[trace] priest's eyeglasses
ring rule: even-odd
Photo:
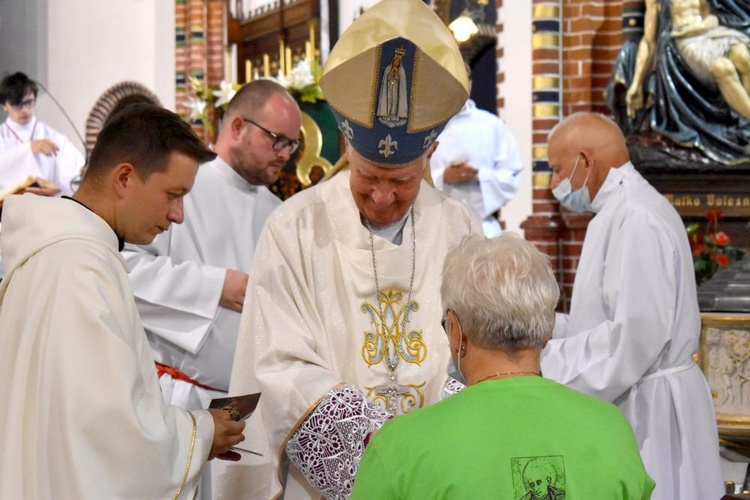
[[[35,99],[31,98],[33,99],[29,99],[16,103],[12,103],[11,105],[14,109],[19,110],[21,110],[25,108],[33,108],[35,105]]]
[[[252,120],[243,117],[243,120],[257,127],[263,131],[274,141],[272,147],[275,151],[280,152],[288,147],[290,156],[296,152],[300,145],[300,140],[293,140],[275,133],[258,124]]]

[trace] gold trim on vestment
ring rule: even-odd
[[[191,418],[193,427],[190,445],[184,475],[181,485],[178,488],[173,497],[173,500],[175,500],[178,498],[187,482],[191,465],[195,444],[197,432],[197,423],[195,418],[191,411],[186,411]]]

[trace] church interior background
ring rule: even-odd
[[[299,60],[322,62],[339,36],[374,0],[117,0],[0,0],[0,69],[5,73],[18,70],[43,83],[65,112],[42,91],[36,113],[73,140],[79,136],[80,150],[90,149],[109,110],[121,97],[138,92],[186,117],[208,143],[212,140],[220,115],[217,105],[230,85],[281,73],[290,78]],[[473,68],[473,96],[480,107],[496,113],[508,124],[517,141],[525,167],[524,181],[516,197],[501,211],[506,230],[520,232],[550,256],[563,290],[561,309],[567,308],[589,216],[562,211],[549,190],[550,172],[546,159],[546,135],[556,123],[575,111],[598,111],[614,117],[608,101],[618,97],[616,74],[626,45],[636,43],[643,34],[644,0],[429,0],[431,5],[447,24],[462,16],[472,19],[477,32],[461,44],[462,52]],[[699,291],[704,323],[699,357],[714,394],[725,457],[727,479],[743,482],[750,449],[750,384],[746,384],[750,353],[750,270],[732,266]],[[722,228],[739,248],[750,249],[750,197],[747,179],[750,167],[747,162],[718,165],[689,159],[663,170],[649,165],[646,157],[640,157],[645,176],[672,202],[687,223],[705,224],[710,209],[723,212]],[[337,134],[327,129],[326,118],[310,104],[302,104],[313,121],[305,136],[308,159],[296,162],[311,172],[314,165],[325,169],[336,161],[340,147]],[[303,184],[282,186],[280,190],[302,189]],[[715,10],[724,0],[709,0]],[[729,0],[733,6],[741,4],[747,0]],[[322,129],[320,139],[309,130]],[[208,102],[201,108],[201,91]],[[747,145],[750,133],[739,138]],[[311,183],[320,176],[313,172]]]

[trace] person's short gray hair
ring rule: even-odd
[[[464,334],[475,344],[481,347],[499,349],[512,353],[520,347],[541,347],[551,336],[554,319],[554,310],[558,301],[560,291],[547,256],[538,251],[532,244],[512,233],[504,233],[496,238],[489,239],[476,235],[468,235],[448,253],[444,264],[441,291],[444,306],[454,312],[460,320]]]

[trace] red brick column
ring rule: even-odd
[[[188,61],[187,38],[187,11],[186,0],[175,0],[175,27],[176,47],[175,52],[175,83],[176,87],[175,106],[175,110],[179,115],[184,116],[186,112],[185,103],[187,99],[187,83]]]
[[[534,0],[533,7],[533,191],[533,214],[522,224],[526,237],[551,257],[564,293],[561,299],[561,308],[566,311],[569,307],[575,275],[590,214],[575,214],[561,209],[549,190],[551,173],[547,160],[547,137],[551,129],[564,117],[579,111],[594,111],[610,114],[606,105],[605,90],[611,76],[613,66],[622,44],[623,2],[630,8],[643,0],[615,0],[607,2],[584,0]]]
[[[187,116],[186,101],[192,94],[188,80],[192,76],[204,82],[207,87],[218,85],[224,77],[225,18],[224,13],[225,4],[223,0],[175,0],[176,35],[176,112],[183,116]],[[196,121],[191,124],[196,133],[208,143],[215,141],[216,125],[210,135],[200,122]],[[209,119],[216,124],[216,115],[215,108],[211,107],[209,111]]]
[[[534,0],[532,18],[532,93],[532,135],[533,182],[532,201],[532,215],[521,224],[526,239],[534,243],[537,248],[550,257],[552,266],[558,276],[562,277],[561,258],[559,242],[561,227],[558,205],[549,188],[551,173],[547,160],[547,134],[560,120],[562,100],[561,89],[562,76],[561,57],[561,21],[562,7],[559,0]]]
[[[496,42],[496,58],[497,62],[496,67],[497,68],[496,81],[498,87],[505,81],[505,72],[502,70],[503,66],[502,60],[504,57],[504,50],[500,43],[500,37],[497,35]],[[499,115],[500,110],[504,108],[504,97],[497,93],[496,107]],[[500,16],[497,16],[496,32],[498,35],[504,31],[503,23],[500,22]],[[496,9],[499,11],[503,4],[503,0],[497,0]]]
[[[622,2],[592,2],[588,0],[565,0],[563,12],[564,17],[563,28],[564,33],[563,54],[564,92],[564,117],[578,111],[594,111],[610,114],[605,102],[605,89],[611,75],[615,60],[622,44]]]

